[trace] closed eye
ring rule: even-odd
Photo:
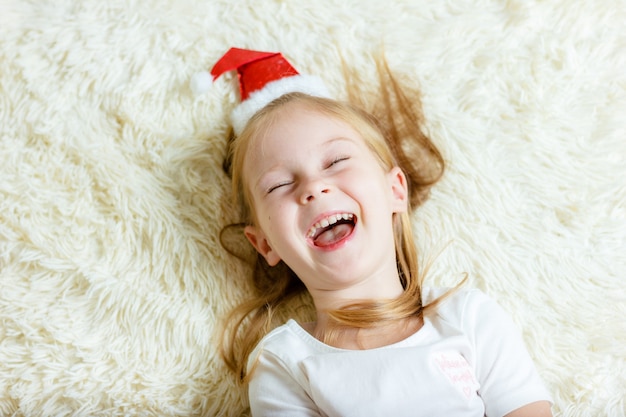
[[[350,157],[346,156],[343,156],[333,159],[331,163],[327,165],[327,168],[329,168],[343,161],[350,159]]]
[[[267,194],[269,194],[278,189],[285,186],[289,185],[293,183],[292,181],[286,181],[284,182],[278,183],[272,186],[267,190]]]

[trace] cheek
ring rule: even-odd
[[[356,170],[346,175],[348,176],[344,179],[348,184],[352,184],[352,189],[362,195],[370,195],[374,194],[375,190],[379,190],[386,185],[383,176],[379,175],[376,170]]]
[[[392,195],[391,186],[384,176],[371,171],[364,171],[353,177],[352,182],[351,192],[354,198],[364,205],[368,212],[377,216],[381,216],[385,215],[392,210]]]
[[[257,214],[257,220],[261,228],[270,234],[280,233],[281,221],[286,215],[280,211],[283,210],[280,205],[266,204],[258,207]]]

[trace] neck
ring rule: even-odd
[[[313,289],[309,289],[315,305],[318,322],[324,322],[327,321],[328,311],[337,310],[356,303],[383,300],[392,300],[398,298],[404,291],[396,271],[391,278],[383,280],[374,278],[345,288],[329,290]]]
[[[413,316],[383,323],[370,328],[342,327],[333,331],[329,332],[328,322],[309,323],[303,326],[306,330],[319,340],[331,346],[344,349],[361,350],[372,349],[390,345],[402,341],[418,331],[423,325],[423,316]],[[329,319],[326,315],[325,320]]]
[[[335,311],[355,304],[372,302],[393,300],[399,297],[404,291],[396,270],[391,279],[366,281],[342,290],[326,291],[316,290],[310,291],[314,301],[318,321],[305,326],[309,332],[322,341],[329,342],[324,335],[328,335],[331,328],[335,327],[330,324],[331,319],[328,311]],[[398,320],[384,321],[374,319],[376,313],[372,310],[371,323],[368,316],[356,319],[360,322],[353,325],[341,326],[339,332],[330,331],[333,334],[340,335],[336,342],[330,341],[330,344],[339,347],[359,349],[385,345],[398,334],[404,337],[406,332],[398,330],[397,326],[412,326],[405,320]]]

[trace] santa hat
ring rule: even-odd
[[[214,81],[225,72],[236,70],[239,82],[241,103],[237,105],[231,113],[231,122],[236,135],[240,134],[247,123],[254,114],[275,99],[290,92],[300,92],[314,96],[332,98],[322,80],[317,76],[299,74],[293,66],[285,59],[281,53],[263,52],[236,48],[232,48],[211,68],[212,81]],[[195,75],[192,81],[192,89],[196,93],[202,92],[202,84],[207,84],[209,74]]]

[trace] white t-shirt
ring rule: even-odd
[[[424,317],[424,326],[411,336],[397,343],[376,349],[352,350],[335,348],[318,341],[292,319],[264,337],[250,357],[249,368],[258,359],[249,387],[250,406],[253,416],[359,416],[412,416],[501,416],[531,402],[550,399],[514,323],[501,307],[479,290],[459,290],[440,305],[436,312]],[[424,300],[431,300],[445,291],[424,289]]]

